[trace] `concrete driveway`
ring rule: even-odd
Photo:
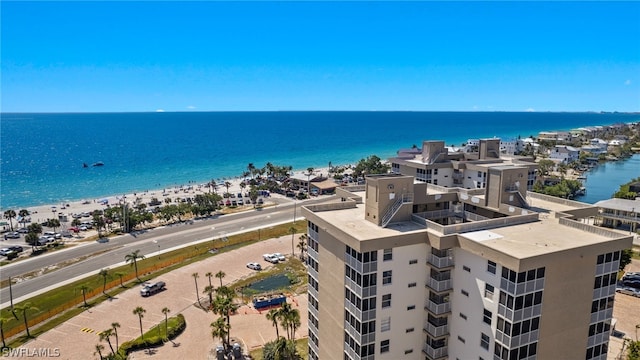
[[[262,259],[263,253],[278,252],[291,256],[291,236],[285,236],[267,240],[215,256],[203,261],[186,266],[158,277],[167,283],[167,289],[152,296],[144,298],[139,295],[139,285],[86,311],[24,345],[24,351],[44,353],[55,356],[34,357],[42,359],[75,359],[82,360],[99,358],[95,351],[95,345],[99,343],[99,332],[111,328],[112,322],[118,322],[121,326],[118,330],[120,344],[140,336],[139,318],[131,312],[139,305],[146,310],[142,323],[144,332],[163,321],[164,317],[161,310],[165,307],[170,309],[170,316],[182,313],[185,317],[187,326],[184,332],[174,340],[175,346],[170,342],[150,353],[138,352],[131,354],[131,359],[206,359],[219,340],[213,340],[209,324],[217,318],[214,314],[205,312],[192,305],[197,301],[193,273],[199,273],[198,289],[202,298],[207,297],[201,293],[209,282],[205,274],[209,272],[215,273],[221,270],[227,273],[222,283],[225,285],[255,273],[246,267],[247,262],[258,262],[265,268],[271,265]],[[243,345],[246,351],[259,347],[267,342],[275,339],[275,329],[265,316],[249,306],[242,306],[236,315],[231,316],[231,337]],[[291,297],[287,300],[299,311],[302,325],[297,331],[296,338],[307,337],[307,298],[305,294],[297,297]],[[213,286],[219,286],[219,279],[212,277]],[[111,350],[106,342],[101,342],[105,347],[104,354]],[[115,338],[111,339],[115,348]]]

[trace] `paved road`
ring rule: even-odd
[[[92,242],[39,257],[21,261],[13,265],[2,267],[2,278],[14,277],[49,266],[80,257],[96,254],[87,259],[66,267],[14,284],[12,288],[14,303],[74,279],[79,276],[93,273],[107,267],[113,267],[123,262],[125,255],[139,249],[141,254],[155,256],[160,252],[173,248],[199,242],[208,242],[226,235],[259,228],[263,228],[293,220],[294,206],[293,202],[282,199],[286,203],[260,210],[221,216],[217,218],[196,221],[192,224],[184,224],[162,227],[133,235],[129,234],[112,239],[107,243]],[[9,307],[9,287],[0,290],[1,308]],[[306,201],[305,205],[329,200],[328,198]],[[300,218],[300,201],[296,205],[297,220]]]

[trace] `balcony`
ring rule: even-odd
[[[428,259],[428,263],[436,267],[441,269],[444,268],[454,266],[453,256],[447,256],[441,257],[437,255],[432,253],[430,255]]]
[[[446,357],[448,354],[448,347],[446,346],[435,348],[428,344],[426,344],[423,349],[423,351],[428,357],[430,359],[434,360]]]
[[[431,300],[430,299],[427,303],[426,309],[436,315],[441,315],[447,313],[451,311],[451,306],[450,302],[437,303]]]
[[[436,325],[432,324],[431,322],[427,321],[425,326],[424,329],[428,334],[435,338],[447,335],[449,334],[448,328],[448,324]]]
[[[438,280],[433,278],[429,278],[428,285],[430,288],[438,292],[446,291],[452,289],[452,283],[451,279]]]

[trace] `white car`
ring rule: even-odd
[[[622,286],[624,287],[618,287],[616,288],[616,292],[636,297],[640,297],[640,289],[635,288],[627,286]]]
[[[278,261],[282,262],[286,260],[285,256],[283,254],[279,253],[273,253],[272,255],[276,257],[277,257]]]
[[[255,270],[259,270],[258,271],[262,269],[260,264],[255,262],[251,262],[246,265],[246,266],[251,269]]]
[[[278,257],[273,254],[264,254],[263,257],[264,260],[271,263],[276,264],[279,262]]]

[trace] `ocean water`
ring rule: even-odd
[[[459,145],[470,138],[500,137],[505,138],[534,135],[541,131],[566,130],[578,127],[640,121],[640,115],[617,113],[522,113],[497,112],[208,112],[134,113],[2,113],[0,120],[0,208],[5,209],[80,200],[175,186],[191,182],[202,183],[215,179],[240,176],[250,162],[260,168],[268,162],[278,165],[290,165],[302,171],[308,167],[326,167],[330,161],[334,164],[356,163],[359,159],[375,154],[382,158],[393,156],[398,149],[419,145],[424,140],[444,140],[448,144]],[[90,167],[95,162],[104,162],[103,167]]]

